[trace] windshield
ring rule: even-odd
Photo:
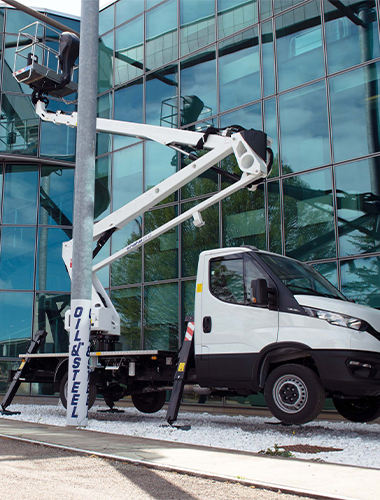
[[[293,294],[316,295],[339,299],[342,300],[347,300],[331,283],[318,273],[315,269],[310,266],[294,260],[271,254],[259,253],[260,257],[289,289]]]

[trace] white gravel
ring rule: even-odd
[[[320,420],[299,426],[281,426],[275,418],[263,417],[217,415],[205,413],[180,413],[176,424],[183,426],[190,425],[191,429],[187,431],[166,425],[164,410],[152,415],[143,414],[132,408],[125,408],[124,413],[98,413],[103,407],[94,406],[89,413],[88,430],[94,431],[149,438],[236,450],[255,452],[265,451],[269,448],[274,451],[274,445],[281,446],[307,445],[322,447],[330,447],[341,451],[320,452],[311,454],[293,452],[294,456],[300,459],[313,459],[333,463],[346,464],[380,469],[380,425],[376,423],[359,424],[350,422],[324,421]],[[21,415],[1,416],[1,418],[61,426],[66,426],[66,412],[60,403],[54,406],[46,405],[28,405],[14,404],[7,410],[20,411]]]

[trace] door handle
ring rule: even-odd
[[[206,333],[210,333],[212,328],[212,321],[210,316],[205,316],[203,319],[203,332]]]

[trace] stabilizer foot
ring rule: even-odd
[[[12,411],[4,409],[2,410],[0,410],[0,414],[3,415],[9,416],[12,415],[18,415],[22,413],[19,411]]]
[[[191,426],[190,424],[186,425],[174,425],[170,423],[166,424],[163,424],[158,427],[160,427],[164,428],[169,427],[174,428],[180,430],[187,431],[191,430]]]
[[[108,408],[110,409],[102,410],[97,410],[97,413],[123,413],[126,411],[116,408]]]

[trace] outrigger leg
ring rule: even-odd
[[[167,411],[166,418],[167,422],[171,425],[177,420],[178,413],[180,405],[188,369],[188,365],[187,365],[193,344],[194,326],[194,322],[190,321],[187,326],[187,329],[182,347],[179,356],[179,360],[176,373],[174,379],[173,387]]]
[[[12,412],[5,409],[11,404],[11,403],[22,381],[22,376],[26,365],[30,362],[30,358],[27,357],[23,358],[19,367],[15,374],[6,394],[5,395],[1,404],[1,409],[0,414],[7,415],[18,414],[21,412]],[[37,352],[39,348],[41,343],[45,338],[48,333],[44,330],[38,330],[34,335],[30,342],[26,351],[26,354],[33,354]]]

